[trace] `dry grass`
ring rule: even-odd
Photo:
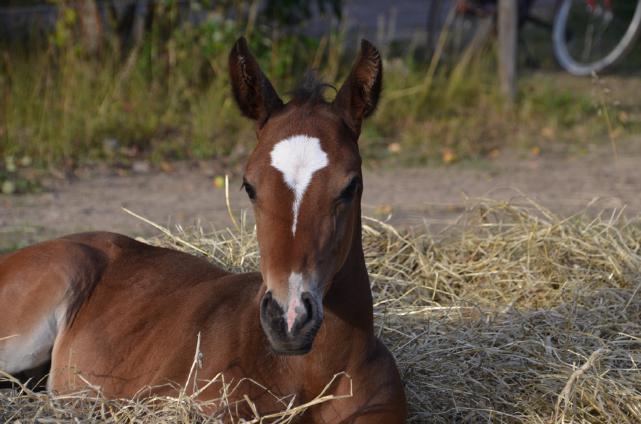
[[[421,232],[401,232],[380,222],[366,220],[364,228],[364,243],[375,299],[376,329],[396,357],[405,382],[412,422],[641,423],[641,292],[641,226],[638,221],[627,221],[618,214],[591,218],[584,214],[562,219],[534,204],[527,207],[480,201],[463,214],[458,224],[435,236]],[[0,394],[0,422],[16,417],[29,422],[37,416],[55,420],[106,420],[123,422],[186,422],[216,420],[203,414],[202,406],[186,396],[132,402],[95,400],[88,395],[55,399],[25,391]],[[254,235],[242,221],[235,229],[216,232],[183,229],[150,242],[193,251],[194,247],[227,267],[237,270],[256,269],[258,258]],[[284,405],[284,414],[273,421],[286,422],[304,409]],[[227,408],[224,393],[219,402]],[[330,400],[322,395],[314,402]]]

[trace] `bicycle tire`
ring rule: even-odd
[[[555,16],[553,27],[553,45],[555,57],[561,66],[569,73],[578,76],[585,76],[604,71],[618,63],[630,50],[634,45],[641,32],[641,0],[638,0],[635,9],[634,14],[626,31],[621,39],[609,53],[600,59],[588,63],[584,63],[574,59],[569,52],[566,37],[566,32],[570,9],[572,5],[572,0],[564,0],[560,6]]]

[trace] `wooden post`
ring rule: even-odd
[[[139,46],[142,42],[144,36],[145,26],[145,22],[147,18],[148,8],[148,0],[137,0],[135,3],[134,15],[134,19],[132,24],[131,33],[133,43],[131,44],[135,47]]]
[[[77,9],[83,41],[88,53],[92,55],[97,54],[100,46],[102,36],[101,35],[102,30],[99,13],[95,0],[85,0],[77,4]]]
[[[518,0],[499,0],[498,17],[498,57],[499,73],[501,93],[509,104],[512,105],[516,102],[517,86],[517,73],[516,69],[517,55],[518,10]]]

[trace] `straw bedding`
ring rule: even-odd
[[[624,219],[619,212],[590,217],[583,213],[567,218],[559,217],[531,202],[524,206],[478,200],[461,217],[458,223],[436,235],[420,231],[401,231],[370,218],[364,221],[364,247],[373,288],[377,331],[394,354],[404,379],[410,410],[410,422],[641,423],[641,221]],[[128,401],[108,401],[88,393],[54,399],[22,388],[0,392],[0,422],[18,419],[48,421],[104,420],[115,422],[213,422],[230,411],[225,392],[218,401],[222,407],[220,416],[205,416],[202,405],[185,396]],[[168,246],[211,257],[213,261],[235,270],[255,270],[258,262],[254,233],[242,221],[233,229],[208,232],[201,228],[168,232],[147,242]],[[283,402],[283,412],[264,422],[287,422],[302,412],[309,404],[296,408]],[[313,402],[334,401],[323,392]]]

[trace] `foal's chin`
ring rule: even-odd
[[[287,347],[283,348],[279,346],[275,346],[272,342],[271,347],[273,352],[277,355],[288,356],[301,356],[306,354],[310,352],[312,347],[312,343],[305,346],[297,348],[291,348]]]
[[[300,332],[294,335],[288,334],[285,329],[283,320],[283,327],[275,330],[272,327],[266,328],[263,322],[263,330],[266,335],[272,350],[275,354],[287,356],[304,355],[311,351],[316,335],[323,320],[319,320],[311,325],[311,327],[304,332]]]

